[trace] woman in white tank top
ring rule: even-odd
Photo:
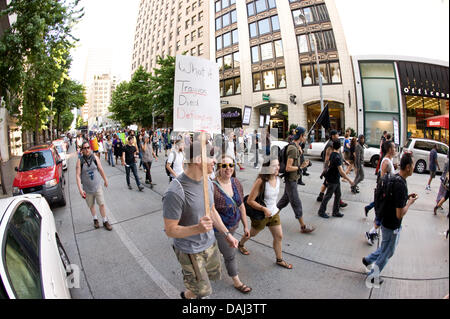
[[[283,236],[279,210],[276,205],[280,189],[279,166],[280,168],[278,159],[274,159],[269,162],[265,163],[262,168],[262,172],[256,180],[248,197],[247,204],[255,210],[263,211],[265,218],[261,220],[258,220],[251,218],[251,224],[250,237],[254,237],[266,227],[268,227],[273,237],[273,247],[276,257],[276,264],[287,269],[292,269],[292,265],[283,260],[282,255],[282,240]],[[249,251],[243,245],[251,238],[243,237],[239,243],[238,247],[240,252],[245,255],[249,255]],[[264,193],[264,205],[259,204],[256,200],[262,190],[263,186],[265,188]]]

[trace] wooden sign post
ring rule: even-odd
[[[207,158],[206,149],[207,141],[206,134],[221,134],[221,128],[220,94],[219,87],[219,69],[216,63],[206,59],[191,56],[177,55],[175,65],[174,109],[173,114],[174,132],[201,132],[201,150],[203,181],[205,208],[205,215],[210,217],[209,200]]]

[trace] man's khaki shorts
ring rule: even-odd
[[[216,242],[211,247],[200,253],[194,254],[187,254],[174,247],[174,250],[178,260],[182,268],[184,284],[186,288],[196,295],[198,297],[208,297],[212,292],[210,281],[221,280],[221,266],[220,253]]]
[[[86,193],[86,201],[89,208],[92,208],[95,204],[96,201],[99,206],[101,206],[105,204],[103,189],[101,186],[100,186],[96,193]]]

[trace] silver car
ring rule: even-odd
[[[437,169],[438,173],[443,171],[449,150],[449,146],[441,142],[429,139],[412,138],[407,141],[406,145],[402,149],[402,154],[407,151],[412,153],[415,161],[415,172],[420,174],[425,173],[425,171],[429,169],[429,159],[430,153],[434,145],[437,145],[438,161],[440,170]]]

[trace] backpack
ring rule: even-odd
[[[394,175],[390,173],[386,173],[383,177],[378,176],[377,185],[375,189],[374,194],[375,211],[376,219],[381,222],[383,219],[386,212],[388,211],[389,207],[393,205],[392,201],[394,194],[394,186],[397,181],[402,178],[398,175]]]
[[[170,172],[167,168],[168,158],[165,162],[165,169],[167,176],[171,177],[171,173]],[[175,160],[176,160],[176,156],[177,156],[175,151],[171,151],[174,153],[174,159],[171,165],[170,164],[171,169],[173,169]]]
[[[280,176],[280,177],[284,177],[287,173],[286,171],[287,159],[287,151],[289,146],[291,145],[295,145],[295,143],[291,142],[282,149],[278,154],[278,158],[280,166],[279,172]]]

